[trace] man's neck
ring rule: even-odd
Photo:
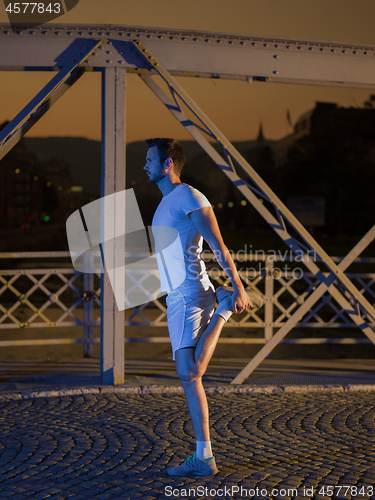
[[[171,180],[169,176],[166,176],[159,182],[157,184],[159,188],[163,195],[164,196],[166,196],[172,192],[181,182],[178,177],[176,177]]]

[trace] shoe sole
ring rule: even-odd
[[[181,474],[172,474],[168,472],[167,472],[169,476],[174,477],[180,477],[199,476],[209,476],[217,474],[219,472],[217,468],[215,471],[208,473],[203,473],[205,472],[199,473],[201,472],[196,472]]]

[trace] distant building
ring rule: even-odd
[[[255,143],[253,147],[247,151],[246,158],[252,167],[260,174],[263,179],[267,181],[272,172],[274,165],[274,150],[269,144],[270,141],[266,141],[263,131],[263,126],[260,122],[258,135],[256,139]]]
[[[312,121],[312,117],[314,113],[315,109],[313,109],[301,115],[294,127],[294,131],[290,134],[280,140],[276,142],[275,153],[275,165],[279,166],[287,162],[288,154],[290,150],[299,139],[311,133]]]
[[[40,225],[45,221],[64,223],[72,211],[79,206],[82,199],[82,193],[71,193],[72,181],[68,164],[63,160],[57,160],[53,159],[44,163],[40,163],[36,155],[27,151],[22,139],[9,152],[0,162],[0,228],[9,228],[26,230]],[[0,127],[1,130],[8,122],[4,122]]]
[[[289,153],[293,147],[298,146],[300,140],[307,137],[311,137],[315,144],[334,136],[341,136],[343,141],[347,140],[355,140],[359,138],[367,143],[375,138],[375,109],[369,108],[349,108],[339,107],[334,103],[317,102],[315,108],[301,115],[295,124],[293,133],[288,135],[277,142],[275,150],[275,162],[276,166],[281,166],[287,162]]]
[[[32,154],[26,153],[21,141],[0,161],[0,228],[9,227],[19,227],[39,223],[39,215],[42,210],[42,189],[39,183],[35,182],[33,178],[38,177],[39,172],[36,157]]]
[[[315,206],[318,215],[322,215],[325,206],[324,225],[315,223],[317,233],[333,238],[363,235],[373,224],[375,205],[375,109],[370,106],[359,108],[345,108],[333,103],[325,103],[317,102],[315,108],[300,116],[295,125],[293,132],[276,143],[276,166],[274,170],[275,181],[280,198],[286,202],[293,198],[298,201],[300,209],[310,211],[311,206]]]
[[[76,206],[75,199],[78,197],[72,193],[72,180],[68,163],[64,160],[58,160],[53,158],[47,162],[40,165],[40,171],[42,178],[44,193],[44,204],[43,208],[44,212],[49,212],[55,222],[64,222]]]
[[[260,123],[258,135],[256,141],[256,148],[263,148],[265,145],[265,139],[263,133],[263,127],[262,123]]]

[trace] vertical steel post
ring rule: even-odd
[[[125,86],[126,68],[104,68],[102,72],[102,161],[101,198],[125,190]],[[111,384],[115,385],[124,383],[124,311],[119,311],[116,305],[113,290],[107,272],[103,272],[101,279],[101,376],[103,384]],[[116,269],[125,266],[124,248],[119,248],[117,242],[113,239],[115,235],[125,234],[125,207],[120,207],[115,202],[110,213],[102,213],[101,226],[102,239],[110,248]],[[119,272],[115,278],[124,281],[124,276]]]
[[[94,312],[94,304],[93,300],[86,300],[83,302],[84,320],[84,333],[83,331],[84,342],[83,346],[84,352],[84,357],[94,357],[94,336],[93,332]],[[86,268],[83,274],[83,291],[89,292],[94,290],[94,274],[88,271],[93,270],[93,265],[94,257],[92,252],[87,252],[84,256],[84,265]]]
[[[265,306],[264,304],[265,310],[265,332],[264,330],[265,337],[265,341],[267,342],[272,339],[273,331],[273,311],[274,307],[273,303],[274,285],[274,262],[268,257],[265,262]]]

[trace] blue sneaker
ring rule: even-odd
[[[251,303],[250,310],[256,310],[262,307],[263,303],[263,298],[257,293],[251,289],[244,289],[249,297]],[[219,304],[226,296],[232,296],[233,292],[233,288],[226,286],[219,286],[215,291]]]
[[[191,456],[182,464],[168,469],[167,472],[170,476],[200,476],[215,475],[218,471],[214,457],[206,460],[200,459],[196,457],[196,452]]]

